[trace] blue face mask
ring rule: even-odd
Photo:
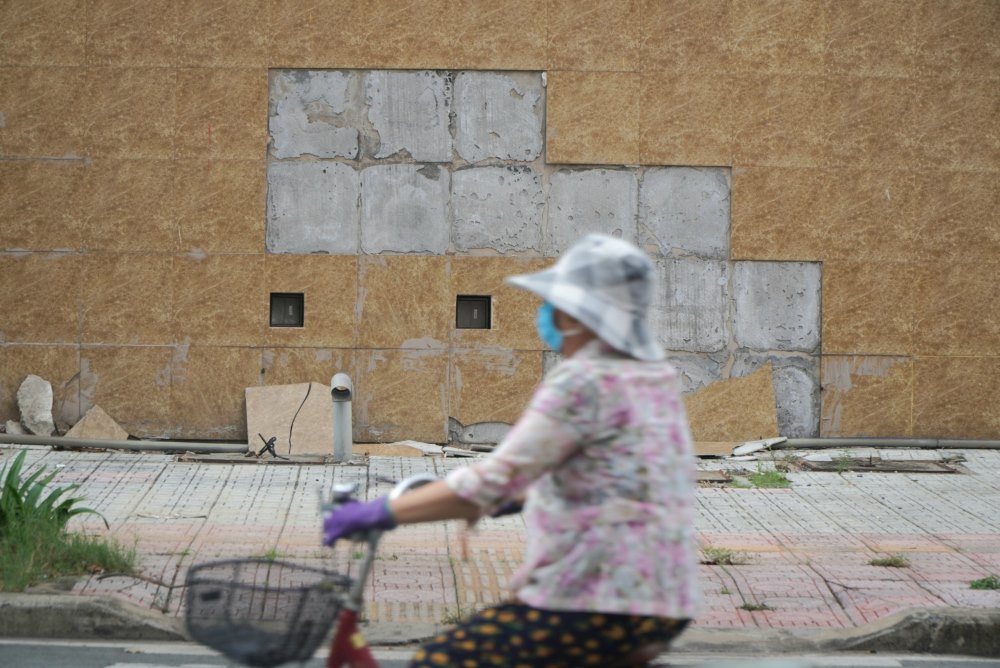
[[[577,329],[568,331],[562,331],[557,328],[555,324],[555,311],[554,307],[551,303],[545,302],[538,309],[536,320],[536,326],[538,334],[543,343],[555,352],[560,352],[562,348],[564,335],[572,335],[579,334],[582,330]]]
[[[539,306],[536,319],[536,326],[538,334],[543,343],[552,350],[557,352],[561,349],[563,336],[561,332],[556,328],[554,320],[554,308],[552,304],[546,302]]]

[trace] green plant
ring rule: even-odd
[[[839,454],[835,460],[836,470],[837,474],[842,474],[850,470],[853,463],[853,461],[849,455],[848,451],[844,450]]]
[[[723,586],[719,591],[720,596],[721,595],[729,595],[732,593],[727,586]]]
[[[763,603],[746,602],[738,607],[747,611],[762,611],[771,610],[772,608]]]
[[[276,545],[269,549],[262,555],[265,560],[272,562],[277,561],[281,556],[281,555]]]
[[[448,626],[456,625],[462,621],[463,617],[460,609],[455,609],[447,608],[442,616],[441,623]]]
[[[749,481],[756,487],[761,488],[786,488],[790,486],[791,482],[783,472],[775,470],[769,471],[759,471],[755,473],[750,473],[748,476]]]
[[[723,548],[709,546],[702,549],[703,558],[700,563],[707,565],[736,565],[748,563],[748,558],[745,553]]]
[[[0,590],[19,591],[39,582],[62,576],[114,572],[130,574],[135,571],[136,557],[135,549],[124,549],[117,542],[65,531],[71,517],[87,513],[100,515],[93,510],[76,505],[83,499],[68,496],[78,485],[49,488],[55,474],[46,474],[43,466],[22,480],[25,453],[23,451],[0,470],[0,580]]]
[[[27,451],[21,451],[10,463],[0,470],[3,485],[0,489],[0,535],[3,535],[20,524],[37,522],[50,523],[63,530],[71,517],[82,514],[100,514],[90,508],[73,507],[83,499],[77,497],[59,498],[70,493],[80,486],[75,484],[54,488],[46,494],[46,488],[55,477],[56,471],[44,476],[45,466],[40,467],[25,480],[21,481],[21,473]]]
[[[352,553],[352,558],[356,560],[359,560],[364,559],[365,555],[364,551],[358,550],[357,550]]]
[[[910,562],[906,558],[901,555],[889,555],[884,557],[874,558],[868,562],[868,565],[881,567],[902,568],[906,568],[910,566]]]
[[[970,589],[983,590],[996,590],[1000,589],[1000,577],[992,574],[986,577],[972,581],[970,584]]]

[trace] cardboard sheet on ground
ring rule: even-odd
[[[328,386],[320,383],[304,383],[289,385],[245,388],[248,437],[248,449],[255,453],[261,450],[267,440],[275,438],[274,449],[280,456],[315,454],[325,455],[332,454],[333,424],[333,408]]]

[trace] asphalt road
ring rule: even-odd
[[[233,665],[218,655],[198,645],[186,643],[115,643],[0,639],[0,666],[11,668],[204,668]],[[726,655],[677,654],[660,661],[657,665],[674,668],[837,668],[1000,668],[1000,659],[980,659],[950,656],[889,654],[837,654],[798,656],[786,655],[749,659]],[[393,649],[376,649],[376,657],[385,668],[402,668],[407,665],[411,650]],[[303,665],[309,668],[322,668],[325,652],[319,652],[313,660]]]

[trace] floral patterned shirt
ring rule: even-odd
[[[620,354],[596,339],[553,368],[537,389],[525,412],[491,456],[450,473],[446,480],[453,491],[489,512],[526,491],[527,542],[525,560],[511,586],[518,599],[537,608],[620,613],[675,618],[693,618],[700,602],[694,529],[695,462],[676,370],[668,362],[641,362]]]

